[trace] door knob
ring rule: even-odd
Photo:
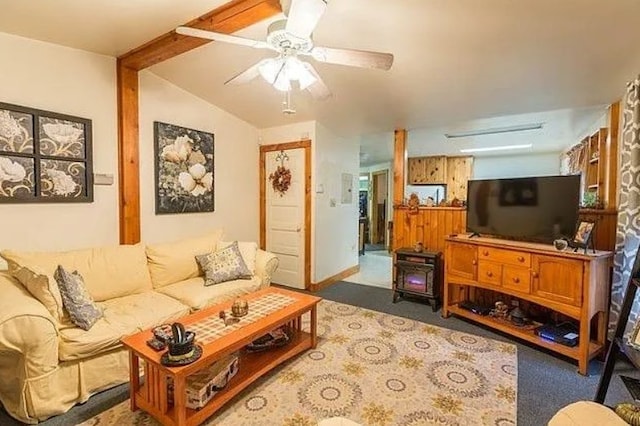
[[[489,277],[492,277],[493,275],[493,273],[489,271],[485,274]]]
[[[474,258],[474,260],[472,260],[472,264],[475,265],[477,264],[477,262]]]
[[[538,272],[534,272],[532,273],[533,277],[533,278],[537,278],[539,277],[539,273]]]
[[[518,277],[514,277],[516,278],[513,278],[513,282],[517,284],[518,282],[519,284],[520,280]]]
[[[296,233],[297,231],[298,233],[301,231],[301,227],[299,227],[296,229]]]
[[[524,257],[520,256],[516,259],[520,262],[524,262],[525,258],[524,260]]]

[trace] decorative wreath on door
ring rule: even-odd
[[[271,182],[273,189],[282,197],[288,190],[291,184],[291,170],[284,166],[284,161],[288,161],[289,159],[288,155],[282,151],[276,156],[276,161],[280,162],[275,171],[269,175],[269,179]]]

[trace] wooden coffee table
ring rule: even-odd
[[[130,376],[130,398],[131,410],[143,409],[164,425],[199,425],[242,390],[266,373],[285,361],[308,349],[317,347],[317,305],[321,298],[271,287],[243,297],[249,302],[249,314],[236,324],[227,327],[218,317],[219,311],[224,310],[229,314],[232,301],[210,307],[180,319],[187,330],[196,330],[196,342],[203,347],[203,356],[194,363],[179,367],[165,367],[160,363],[162,352],[156,352],[145,344],[153,336],[150,329],[124,338],[121,343],[129,350]],[[292,340],[285,346],[257,353],[240,352],[239,370],[223,390],[216,394],[206,406],[198,410],[186,408],[186,380],[188,376],[201,370],[228,355],[241,349],[257,338],[282,325],[287,325],[294,331]],[[167,391],[167,380],[170,376],[174,382],[174,404],[169,403]],[[302,315],[310,311],[310,332],[302,331]],[[141,359],[143,363],[145,381],[141,383],[140,372]]]

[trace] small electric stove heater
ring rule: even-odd
[[[440,299],[441,265],[441,253],[424,251],[417,252],[411,248],[402,248],[395,251],[395,273],[393,285],[393,302],[396,303],[401,296],[410,295],[420,297],[427,299],[433,310],[436,311],[438,307]]]

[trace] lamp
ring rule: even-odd
[[[279,91],[287,91],[291,90],[291,81],[298,81],[300,89],[304,90],[314,83],[317,79],[313,74],[306,66],[304,62],[300,60],[295,56],[285,56],[287,57],[272,58],[265,60],[258,69],[261,76],[270,84]]]

